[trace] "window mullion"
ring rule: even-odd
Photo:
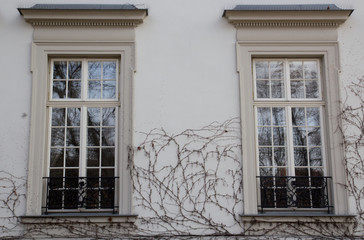
[[[82,84],[81,91],[81,96],[82,100],[87,100],[88,90],[88,81],[87,83],[88,77],[88,64],[87,59],[83,59],[82,62],[83,65],[82,70],[82,75],[81,82],[82,80],[81,86]]]
[[[294,168],[294,156],[293,141],[293,137],[292,120],[291,107],[289,106],[286,107],[287,119],[287,140],[288,158],[288,174],[289,176],[293,176],[295,175]]]
[[[287,100],[291,100],[291,96],[290,81],[290,75],[289,62],[287,58],[285,59],[284,60],[284,77],[286,93],[286,98]]]

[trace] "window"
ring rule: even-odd
[[[81,4],[38,4],[28,8],[19,8],[20,15],[34,27],[31,54],[32,92],[27,194],[27,204],[26,209],[27,223],[35,223],[52,221],[54,214],[49,214],[47,218],[39,218],[43,213],[58,212],[57,217],[63,219],[70,224],[74,222],[89,222],[91,216],[99,222],[110,222],[110,213],[113,222],[134,222],[137,216],[132,214],[131,201],[131,181],[127,166],[130,154],[132,127],[132,109],[131,100],[133,75],[136,71],[135,62],[135,28],[142,23],[147,14],[147,9],[140,9],[128,4],[103,5]],[[87,214],[72,213],[71,218],[64,212],[82,212]],[[91,213],[96,212],[108,212],[103,215]]]
[[[51,86],[48,104],[49,108],[49,148],[48,161],[49,174],[46,178],[47,194],[45,212],[55,210],[84,211],[88,209],[117,212],[116,185],[117,174],[116,170],[117,166],[118,117],[119,107],[118,90],[118,59],[51,59]]]
[[[271,209],[302,208],[318,210],[322,208],[329,212],[330,208],[328,200],[328,188],[325,167],[325,153],[323,127],[324,122],[322,116],[325,105],[321,95],[320,86],[320,59],[253,59],[253,67],[255,95],[254,101],[257,165],[260,187],[260,210]]]
[[[270,217],[270,221],[278,221],[271,212],[284,209],[280,215],[295,221],[291,216],[300,210],[305,211],[305,221],[313,221],[312,215],[327,206],[327,212],[319,212],[321,220],[331,215],[348,214],[348,201],[343,159],[342,136],[337,130],[341,124],[338,118],[340,111],[340,84],[338,70],[340,70],[337,28],[349,17],[353,10],[340,8],[332,4],[309,4],[305,5],[237,5],[234,9],[224,11],[224,16],[236,29],[237,70],[240,82],[241,123],[242,129],[242,154],[244,206],[243,221],[257,221],[257,217],[264,222]],[[271,211],[269,214],[261,214],[258,210]],[[326,176],[332,176],[330,181]],[[251,234],[256,234],[252,228]]]

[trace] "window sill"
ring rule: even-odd
[[[42,239],[59,238],[64,239],[71,238],[75,239],[86,238],[93,238],[99,234],[112,238],[122,235],[126,235],[135,228],[134,224],[137,219],[137,215],[120,215],[108,213],[54,213],[54,214],[31,216],[22,216],[21,221],[24,225],[25,239]]]
[[[303,222],[310,223],[314,222],[329,223],[353,223],[355,220],[355,215],[338,215],[334,214],[314,213],[303,213],[305,212],[297,213],[291,212],[283,213],[279,213],[275,212],[275,213],[251,214],[244,214],[240,215],[243,222],[271,223],[292,223]]]
[[[240,215],[242,221],[245,227],[247,235],[256,236],[272,236],[278,234],[284,236],[308,236],[306,235],[314,236],[321,238],[325,236],[330,236],[336,238],[352,236],[355,223],[355,215],[341,215],[318,213],[296,213],[292,212],[288,213],[276,212],[275,213],[253,214]]]
[[[58,213],[56,214],[51,214],[35,216],[22,216],[20,221],[24,224],[44,224],[65,223],[69,224],[76,223],[98,223],[102,224],[108,223],[113,224],[118,223],[133,224],[137,219],[137,215],[120,215],[104,213],[91,213],[93,214],[87,213]]]

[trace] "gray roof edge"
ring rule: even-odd
[[[329,11],[348,10],[352,10],[350,9],[343,9],[338,7],[334,4],[285,4],[283,5],[280,4],[276,5],[236,5],[234,9],[231,10],[261,11],[322,11],[326,10]]]
[[[146,11],[147,16],[148,14],[148,9],[146,8],[137,8],[135,5],[131,4],[36,4],[31,7],[27,8],[18,8],[18,10],[22,16],[22,10],[75,10],[125,10],[129,10],[136,11],[140,10],[142,11]]]
[[[318,12],[329,11],[331,12],[336,11],[350,11],[349,15],[347,16],[350,16],[354,10],[355,9],[345,9],[337,7],[335,4],[297,4],[275,5],[265,5],[261,4],[263,5],[237,5],[232,9],[225,9],[223,14],[223,18],[226,14],[227,11],[232,12],[237,11],[235,12],[244,11],[320,11]]]

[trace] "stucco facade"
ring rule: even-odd
[[[362,238],[364,231],[364,170],[362,158],[363,88],[364,69],[361,65],[364,58],[364,3],[360,0],[306,0],[288,1],[214,0],[138,1],[88,1],[6,0],[1,2],[0,17],[0,62],[1,70],[0,107],[2,119],[0,126],[0,237],[31,239],[66,237],[83,238],[153,238],[248,238]],[[102,59],[121,63],[116,74],[118,101],[106,100],[95,104],[100,108],[118,108],[116,135],[117,141],[114,167],[118,178],[116,194],[117,209],[114,213],[78,211],[45,213],[45,185],[43,177],[49,177],[52,130],[52,108],[90,108],[94,102],[83,96],[72,104],[53,101],[51,85],[55,80],[52,63],[61,58],[87,62]],[[288,103],[293,99],[282,100],[278,105],[288,111],[300,107],[321,110],[322,145],[309,148],[322,149],[325,158],[319,166],[332,181],[328,185],[329,211],[291,209],[263,212],[259,206],[261,196],[256,179],[262,167],[257,162],[260,145],[255,120],[260,108],[276,108],[266,99],[260,102],[255,88],[259,78],[254,75],[258,68],[254,61],[273,61],[282,61],[286,72],[292,61],[316,61],[319,67],[320,101]],[[304,13],[307,9],[288,16],[288,22],[278,24],[285,11],[273,21],[275,25],[253,25],[269,15],[264,12],[251,11],[248,15],[258,18],[242,24],[242,11],[231,17],[227,12],[237,6],[251,4],[273,5],[292,4],[334,4],[341,9],[337,13],[331,9],[327,18],[323,9],[311,15]],[[134,12],[112,12],[108,10],[73,14],[66,10],[58,16],[53,9],[44,9],[33,15],[25,11],[36,4],[77,4],[130,4],[135,6]],[[87,169],[87,136],[84,132],[84,161]],[[285,144],[294,151],[294,139],[291,145]],[[286,94],[294,91],[287,87]],[[40,17],[47,19],[41,24]]]

